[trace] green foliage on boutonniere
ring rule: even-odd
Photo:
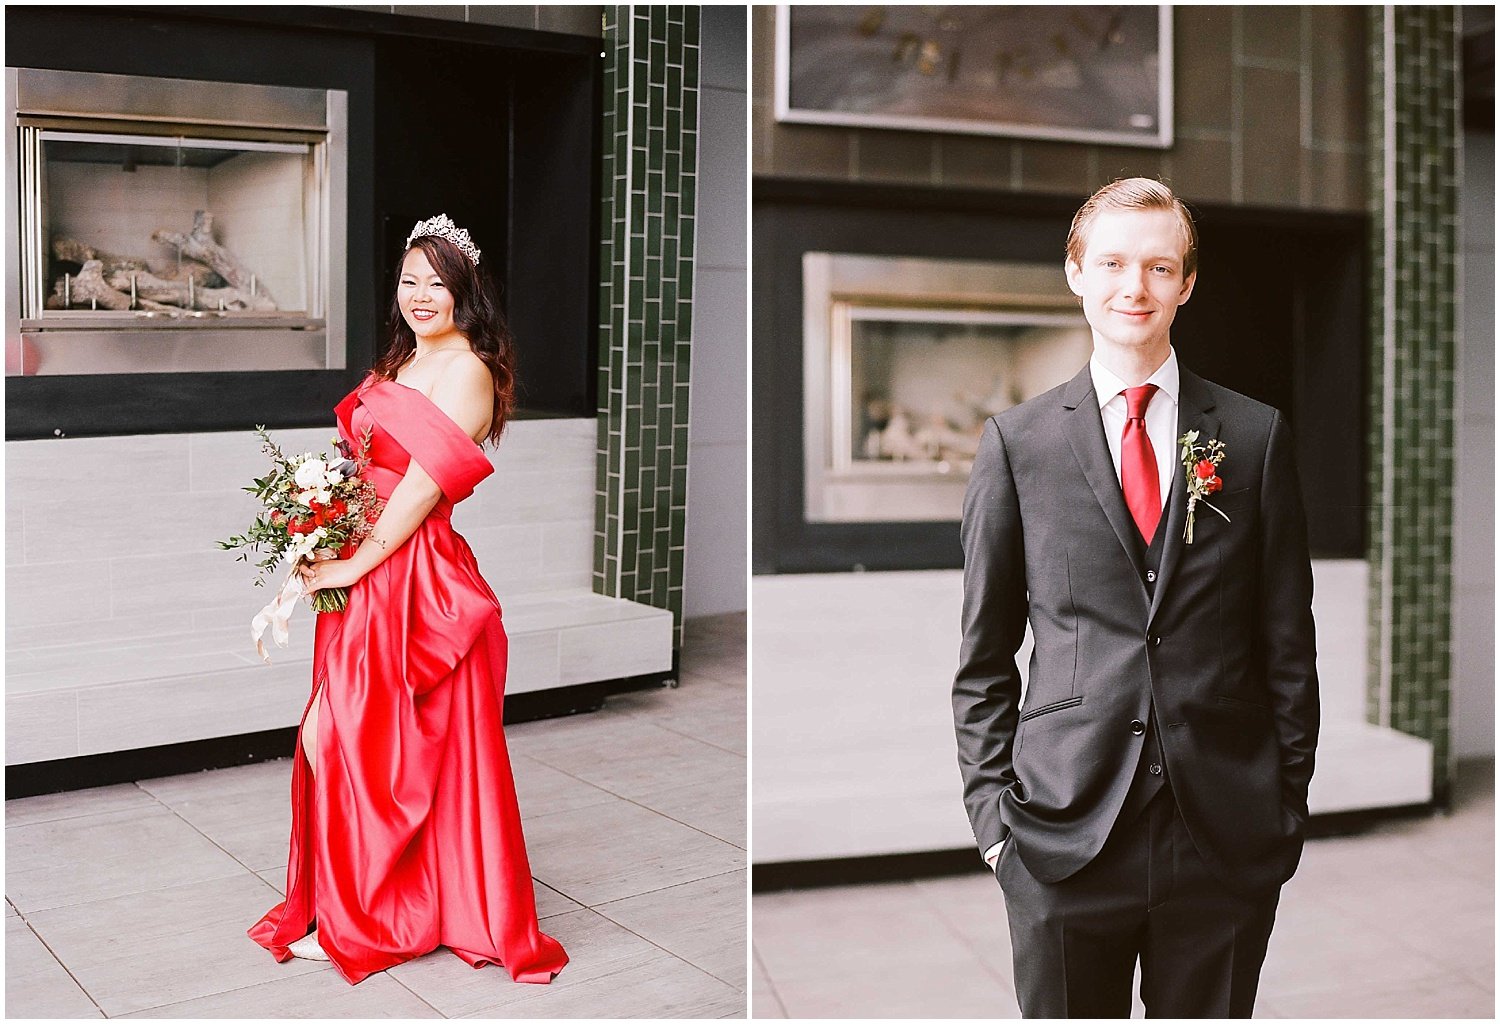
[[[1185,543],[1192,544],[1193,540],[1196,505],[1201,502],[1229,522],[1229,517],[1206,499],[1207,495],[1216,493],[1223,488],[1223,481],[1218,475],[1218,467],[1227,455],[1224,446],[1218,439],[1210,439],[1199,445],[1199,431],[1191,430],[1179,439],[1182,460],[1187,476],[1188,502],[1185,535]]]

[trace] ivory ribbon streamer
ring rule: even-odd
[[[258,652],[266,664],[272,663],[261,640],[268,626],[278,647],[287,647],[289,640],[289,620],[297,601],[304,593],[302,578],[298,570],[303,560],[313,554],[328,532],[323,527],[319,527],[311,533],[300,536],[286,554],[293,568],[277,596],[260,611],[252,621],[252,633]]]
[[[266,664],[272,664],[263,643],[263,637],[268,627],[277,646],[286,647],[289,642],[289,621],[298,600],[303,594],[302,577],[298,571],[301,561],[300,557],[294,560],[292,570],[276,597],[255,616],[252,622],[252,632],[258,653]]]

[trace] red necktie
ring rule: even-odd
[[[1158,466],[1145,424],[1145,411],[1157,387],[1152,383],[1126,389],[1127,415],[1121,443],[1121,482],[1126,503],[1148,546],[1155,534],[1162,508]]]

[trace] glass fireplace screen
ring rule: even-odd
[[[41,147],[41,229],[46,240],[43,315],[67,311],[129,313],[140,319],[255,315],[303,320],[321,311],[312,309],[313,263],[306,196],[316,197],[318,176],[313,147],[306,143],[277,143],[43,131],[38,134]]]
[[[1059,354],[1069,364],[1080,350],[1076,315],[1044,313],[1029,314],[939,309],[894,310],[851,306],[837,312],[847,320],[848,367],[847,416],[839,425],[842,455],[834,469],[847,470],[863,464],[900,464],[905,472],[969,473],[985,420],[1053,386]]]

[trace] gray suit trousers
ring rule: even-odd
[[[1141,968],[1141,998],[1149,1018],[1250,1018],[1279,896],[1279,887],[1257,896],[1234,892],[1218,882],[1199,857],[1168,786],[1163,786],[1138,815],[1118,823],[1098,856],[1078,872],[1051,885],[1034,879],[1018,854],[1014,837],[1004,848],[995,872],[1005,895],[1014,955],[1016,991],[1024,1018],[1129,1018],[1131,1011],[1131,989],[1137,957]]]

